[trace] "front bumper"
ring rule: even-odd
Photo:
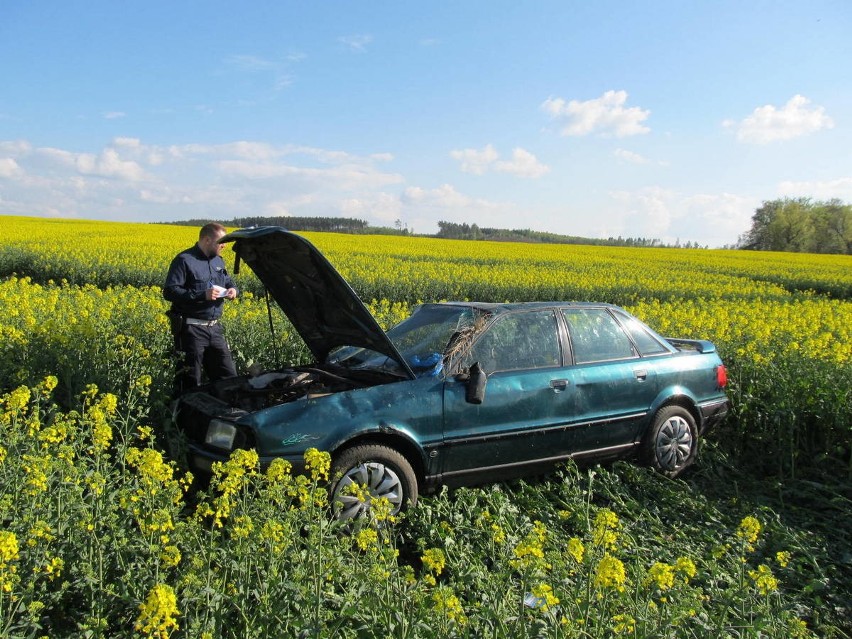
[[[224,463],[229,460],[231,452],[218,449],[214,450],[210,447],[191,442],[188,446],[188,459],[191,470],[196,473],[200,473],[208,475],[212,474],[212,465],[216,462]],[[293,475],[305,474],[305,461],[303,456],[281,456],[280,458],[290,463]],[[265,471],[276,457],[268,456],[259,456],[260,471]]]

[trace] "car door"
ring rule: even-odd
[[[479,404],[468,403],[465,398],[466,383],[449,377],[444,386],[444,444],[441,464],[444,482],[487,480],[520,474],[540,461],[562,453],[566,416],[560,395],[566,390],[559,322],[554,309],[539,309],[534,311],[516,312],[497,317],[472,347],[467,363],[477,362],[488,375],[484,400]]]
[[[607,307],[571,307],[563,310],[571,346],[573,365],[566,376],[573,390],[571,397],[573,416],[566,443],[577,453],[588,452],[599,454],[630,448],[640,435],[657,392],[657,380],[652,361],[640,357],[634,343]]]

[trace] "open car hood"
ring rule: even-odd
[[[317,360],[324,363],[330,351],[340,346],[353,346],[367,348],[387,356],[397,362],[411,379],[415,377],[410,367],[351,287],[321,253],[308,240],[281,227],[266,226],[236,230],[222,237],[220,243],[233,242],[237,259],[236,272],[240,260],[245,261],[257,276],[286,315]]]

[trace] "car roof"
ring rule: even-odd
[[[556,301],[521,302],[508,303],[469,302],[467,301],[450,301],[438,303],[436,305],[460,306],[472,308],[491,314],[498,314],[519,311],[552,308],[608,308],[623,311],[621,307],[608,303],[598,302]],[[422,304],[426,306],[430,304]]]

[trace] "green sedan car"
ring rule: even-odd
[[[370,505],[345,487],[354,482],[367,488],[371,497],[386,497],[398,511],[440,485],[470,485],[543,472],[563,460],[636,457],[672,477],[694,462],[699,436],[727,415],[726,370],[712,342],[664,338],[621,308],[605,303],[539,302],[506,304],[467,302],[423,304],[396,326],[385,333],[344,279],[308,240],[276,226],[235,230],[220,241],[233,242],[238,261],[247,262],[302,337],[316,361],[309,365],[292,365],[223,380],[181,397],[176,419],[190,441],[190,458],[195,471],[209,472],[213,462],[226,460],[234,449],[256,449],[263,465],[282,457],[303,471],[303,452],[312,447],[332,454],[332,488],[340,519],[361,515]]]

